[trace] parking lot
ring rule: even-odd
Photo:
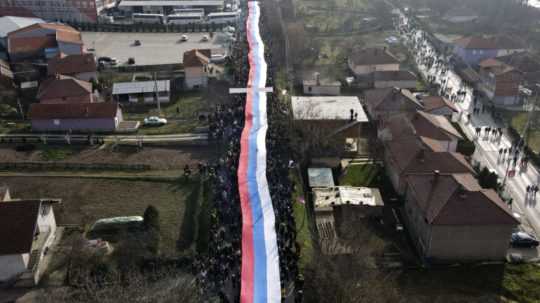
[[[155,65],[181,63],[183,59],[183,52],[198,48],[201,49],[207,48],[214,49],[220,49],[227,48],[226,40],[223,34],[216,34],[210,41],[202,42],[203,36],[209,33],[186,33],[189,39],[187,42],[179,42],[183,33],[121,33],[99,32],[83,32],[82,37],[87,49],[94,49],[97,57],[107,56],[116,58],[121,65],[126,64],[129,58],[135,58],[135,65]],[[139,40],[142,44],[138,46],[133,45],[135,40]]]

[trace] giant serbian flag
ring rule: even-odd
[[[248,60],[250,66],[245,107],[245,124],[241,137],[241,148],[238,172],[238,179],[242,216],[242,257],[241,280],[241,303],[281,302],[281,293],[278,250],[275,227],[275,216],[269,191],[266,175],[266,162],[267,104],[266,93],[260,89],[265,87],[267,78],[267,66],[264,56],[264,45],[259,32],[260,7],[258,2],[248,2],[248,15],[246,23],[246,29],[249,48]]]

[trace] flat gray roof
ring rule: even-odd
[[[142,93],[151,93],[155,91],[155,81],[140,81],[138,82],[121,82],[113,84],[113,95],[129,94]],[[170,80],[157,80],[157,88],[158,92],[170,91]]]
[[[11,32],[19,29],[25,27],[38,23],[44,23],[44,20],[37,18],[15,17],[16,16],[5,16],[0,18],[0,37],[5,37]]]
[[[335,186],[332,170],[329,168],[308,168],[308,182],[310,187],[331,187]]]
[[[356,96],[313,96],[309,97],[301,96],[292,96],[292,107],[294,119],[299,120],[350,120],[350,110],[352,109],[356,115],[357,112],[356,122],[369,122],[368,118],[359,100]]]
[[[223,6],[224,2],[223,0],[209,0],[191,1],[173,0],[151,1],[124,0],[120,2],[119,7],[136,6],[182,6],[186,7],[191,6]]]

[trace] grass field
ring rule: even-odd
[[[312,236],[310,230],[310,225],[311,223],[308,216],[308,211],[306,203],[307,198],[303,192],[302,186],[294,169],[290,174],[291,179],[295,185],[295,190],[292,195],[292,201],[297,233],[297,241],[301,247],[301,252],[299,264],[300,271],[312,262],[314,254]]]
[[[185,215],[187,197],[197,188],[196,183],[179,181],[174,183],[148,182],[138,181],[106,180],[99,179],[94,180],[71,178],[3,177],[2,182],[10,187],[12,198],[62,198],[62,204],[54,207],[58,224],[83,224],[88,225],[100,218],[133,215],[142,215],[148,205],[153,205],[160,211],[161,237],[161,252],[166,255],[176,255],[176,244],[178,239],[184,237],[191,237],[181,234],[181,228]]]
[[[171,97],[171,102],[161,104],[161,115],[159,112],[156,105],[149,105],[137,104],[124,107],[124,120],[137,120],[142,122],[145,117],[154,116],[166,117],[169,121],[168,125],[157,127],[146,127],[142,126],[139,130],[139,134],[151,135],[181,133],[186,133],[191,132],[198,126],[205,125],[199,122],[197,113],[201,111],[208,111],[208,103],[205,97],[200,92],[191,92]]]
[[[510,265],[506,264],[475,266],[469,265],[447,268],[436,268],[421,270],[406,270],[398,277],[398,285],[405,298],[412,299],[424,298],[430,300],[420,300],[415,302],[510,302],[528,303],[540,302],[540,289],[538,285],[540,281],[540,268],[534,264]]]

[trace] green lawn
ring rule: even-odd
[[[186,182],[181,181],[171,182],[129,181],[125,180],[40,177],[2,177],[2,182],[10,187],[11,196],[15,198],[27,199],[44,198],[62,198],[62,203],[54,207],[55,216],[58,224],[81,224],[87,226],[91,225],[96,219],[118,216],[142,216],[147,205],[154,205],[160,213],[161,252],[165,255],[170,256],[178,254],[176,244],[179,239],[192,238],[185,232],[193,232],[188,228],[182,228],[182,224],[187,216],[188,208],[192,205],[189,198],[197,195],[198,187],[194,181]]]
[[[301,271],[309,264],[312,262],[314,252],[313,249],[312,236],[310,230],[310,225],[311,223],[308,214],[308,210],[305,203],[306,198],[303,192],[302,186],[299,181],[296,171],[291,171],[290,177],[296,186],[295,185],[295,190],[292,194],[292,200],[297,232],[297,241],[301,247],[301,253],[299,263],[298,265]],[[299,202],[301,199],[304,203]]]
[[[180,133],[185,133],[192,132],[196,127],[205,125],[198,121],[198,112],[208,110],[208,103],[204,96],[199,92],[188,92],[180,95],[171,97],[171,102],[161,104],[161,115],[156,105],[135,104],[126,106],[124,110],[124,120],[137,120],[142,122],[146,116],[160,116],[168,119],[168,124],[160,127],[148,127],[142,126],[139,130],[138,134],[151,135],[169,134]]]
[[[427,297],[431,298],[432,302],[512,302],[527,303],[540,302],[540,268],[534,264],[523,264],[517,265],[501,264],[476,266],[466,265],[456,267],[436,268],[421,270],[406,270],[398,277],[398,283],[405,298],[410,300],[414,298]],[[503,296],[504,300],[498,301]]]
[[[526,124],[528,117],[528,112],[505,111],[501,111],[506,122],[519,133],[522,133]],[[526,139],[528,144],[531,148],[536,153],[540,152],[540,128],[532,126],[530,130]]]
[[[384,173],[381,166],[372,164],[367,164],[363,165],[352,165],[347,167],[345,172],[340,181],[340,185],[356,186],[361,187],[370,187],[377,186],[380,179],[378,179],[380,175]]]

